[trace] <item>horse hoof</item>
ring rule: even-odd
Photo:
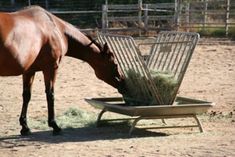
[[[20,134],[21,132],[21,136],[27,136],[31,134],[31,132],[29,128],[23,128],[25,129],[21,129]]]
[[[55,128],[57,129],[53,129],[53,135],[55,136],[63,134],[62,133],[62,129],[60,128]]]

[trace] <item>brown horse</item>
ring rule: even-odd
[[[0,12],[0,76],[14,76],[23,74],[23,104],[21,114],[19,120],[22,127],[21,131],[21,135],[26,135],[30,133],[30,129],[27,125],[27,110],[31,95],[31,88],[36,71],[42,71],[44,76],[45,88],[48,110],[48,125],[53,128],[53,133],[58,134],[61,130],[56,123],[54,113],[54,85],[58,68],[61,60],[63,56],[68,56],[83,60],[89,64],[94,70],[97,77],[117,89],[123,85],[123,75],[119,72],[117,64],[114,61],[113,53],[109,51],[107,44],[102,47],[93,40],[79,31],[77,28],[53,15],[42,8],[37,6],[32,6],[16,12],[8,13]]]

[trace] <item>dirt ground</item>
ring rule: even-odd
[[[220,157],[222,156],[231,157],[235,156],[235,76],[235,42],[210,39],[202,39],[196,48],[195,52],[181,86],[179,95],[191,98],[195,98],[214,102],[216,105],[205,114],[199,116],[205,131],[204,133],[200,133],[197,128],[192,129],[188,128],[149,130],[141,130],[137,129],[132,136],[128,136],[128,128],[118,124],[105,127],[96,128],[96,126],[68,128],[64,128],[62,135],[57,136],[53,136],[50,129],[42,129],[31,126],[32,135],[25,137],[19,136],[20,127],[18,120],[21,108],[22,100],[22,83],[21,76],[17,77],[0,77],[0,157],[24,157],[28,156],[33,157],[78,157],[83,156],[118,157],[131,156],[135,157],[166,156],[201,156]],[[120,96],[116,90],[96,78],[92,69],[84,62],[70,58],[64,58],[60,68],[55,89],[56,100],[55,105],[57,116],[62,114],[71,107],[84,110],[95,116],[96,116],[99,110],[93,108],[83,100],[87,97],[99,97]],[[37,73],[33,87],[33,93],[28,112],[29,118],[35,120],[47,117],[47,112],[42,73]],[[187,119],[177,119],[169,121],[176,124],[192,122]]]

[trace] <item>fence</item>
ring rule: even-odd
[[[102,6],[102,32],[126,30],[138,31],[140,35],[142,31],[143,32],[147,32],[153,30],[173,30],[198,31],[215,28],[224,29],[224,33],[228,36],[229,28],[235,28],[235,2],[231,0],[215,0],[193,1],[181,1],[179,0],[174,3],[166,3],[144,4],[139,0],[139,4],[125,5],[111,5],[107,4]]]
[[[235,1],[233,0],[190,0],[171,0],[171,3],[159,3],[161,0],[133,0],[131,4],[127,4],[125,0],[120,1],[116,4],[111,3],[111,0],[79,0],[81,1],[73,0],[4,0],[0,0],[0,10],[5,11],[13,11],[29,5],[40,5],[63,19],[77,26],[82,30],[88,30],[99,29],[104,32],[115,31],[121,31],[138,32],[139,34],[153,31],[157,32],[160,30],[174,30],[197,31],[201,31],[211,29],[223,29],[226,34],[228,34],[231,28],[235,28]]]
[[[142,0],[138,0],[138,4],[122,5],[114,5],[116,4],[108,5],[110,4],[103,5],[102,10],[102,31],[104,32],[116,30],[115,31],[125,30],[132,31],[139,31],[140,34],[142,31],[146,32],[153,29],[165,28],[166,29],[174,29],[174,26],[177,20],[175,12],[176,8],[176,3],[164,3],[148,4],[144,4],[143,5]]]
[[[38,5],[42,7],[51,12],[57,16],[69,22],[83,30],[91,30],[97,27],[101,29],[101,22],[102,12],[101,10],[102,6],[105,2],[105,0],[95,0],[97,1],[91,0],[40,0],[0,0],[0,11],[15,11],[31,5]]]
[[[199,29],[204,30],[210,28],[223,28],[225,31],[227,36],[230,27],[235,27],[235,1],[233,0],[205,0],[201,2],[181,3],[180,13],[178,26],[181,28],[184,28],[189,31],[193,29]]]

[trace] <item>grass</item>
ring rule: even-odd
[[[231,27],[229,30],[228,36],[233,40],[235,40],[235,27]]]
[[[226,32],[225,28],[221,27],[222,28],[200,28],[199,30],[195,30],[202,36],[209,37],[226,37]],[[229,27],[228,36],[230,38],[233,40],[235,40],[235,27]]]

